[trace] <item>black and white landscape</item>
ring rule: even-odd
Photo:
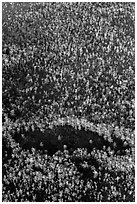
[[[61,2],[47,3],[19,3],[2,3],[2,123],[3,127],[2,138],[2,201],[7,202],[83,202],[135,202],[135,197],[135,3],[93,3],[71,2],[65,3]]]

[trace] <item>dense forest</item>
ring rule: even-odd
[[[68,2],[32,3],[22,2],[6,3],[2,4],[2,127],[2,200],[13,202],[63,202],[67,201],[80,202],[84,201],[93,202],[116,202],[135,201],[135,3],[97,3]]]

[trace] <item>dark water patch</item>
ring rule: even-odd
[[[50,155],[53,155],[56,151],[61,150],[62,152],[64,144],[65,145],[67,145],[67,149],[73,152],[75,149],[80,148],[87,148],[88,152],[90,152],[95,148],[100,150],[104,148],[102,147],[105,146],[106,150],[109,146],[110,147],[112,151],[113,149],[115,154],[121,154],[119,155],[125,154],[125,149],[130,148],[129,145],[124,145],[123,141],[121,139],[114,137],[114,138],[113,142],[110,143],[109,141],[105,140],[103,136],[100,136],[97,132],[93,132],[82,127],[81,130],[77,130],[73,127],[70,125],[66,125],[62,126],[57,126],[52,129],[46,129],[44,133],[37,129],[35,131],[29,130],[27,133],[23,127],[19,133],[18,134],[15,130],[13,133],[13,137],[20,145],[23,149],[30,149],[33,147],[37,149],[39,149],[43,151],[46,149]],[[115,143],[116,144],[114,147],[114,141]]]

